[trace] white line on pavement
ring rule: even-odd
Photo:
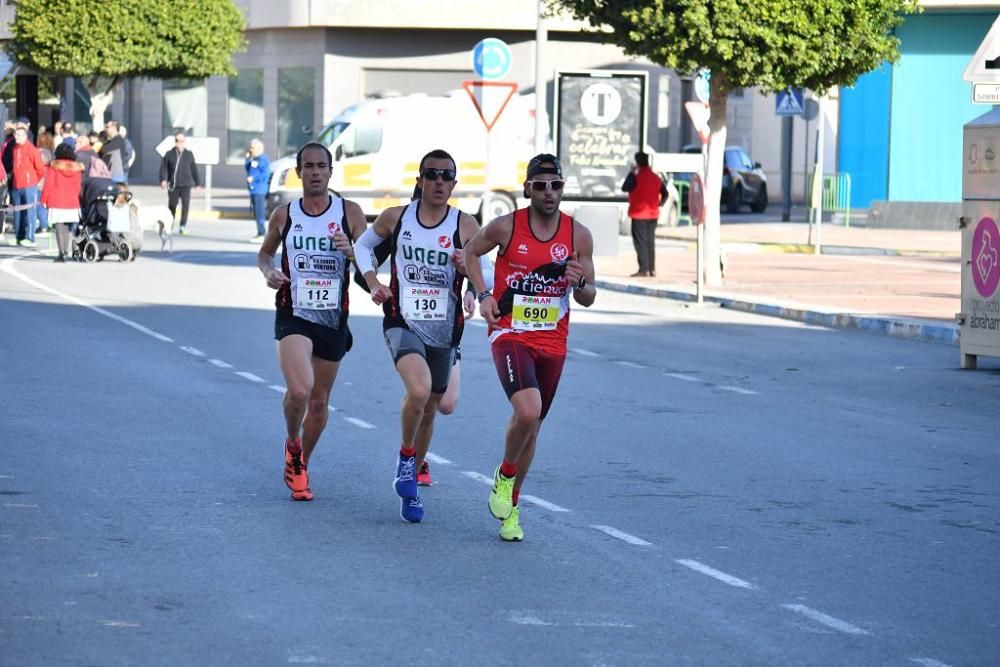
[[[647,368],[646,366],[632,362],[623,360],[616,360],[615,363],[619,365],[631,368],[642,369]]]
[[[913,657],[909,660],[916,664],[921,665],[924,667],[952,667],[946,663],[940,661],[932,658],[920,657]]]
[[[731,586],[754,590],[756,587],[748,582],[720,571],[697,561],[689,559],[675,559],[675,562],[698,572],[714,578]]]
[[[286,392],[286,388],[284,386],[276,385],[269,385],[269,388],[275,392],[284,394]]]
[[[609,526],[603,525],[591,525],[590,527],[595,529],[615,538],[637,546],[651,546],[651,543],[642,539],[621,531]]]
[[[234,367],[232,365],[218,359],[209,359],[208,362],[213,365],[217,367],[225,369],[230,369]]]
[[[570,512],[570,510],[532,495],[526,494],[520,494],[520,498],[527,502],[547,510],[554,512]],[[462,471],[463,475],[469,478],[487,485],[492,486],[494,481],[492,477],[486,476],[474,471]]]
[[[264,383],[267,381],[262,378],[254,374],[247,372],[243,371],[239,371],[234,374],[256,383]]]
[[[180,350],[187,352],[187,353],[197,357],[204,357],[205,355],[203,352],[195,348],[187,346],[180,346]]]
[[[822,612],[800,604],[782,604],[781,606],[789,610],[802,615],[835,630],[849,634],[862,635],[867,635],[871,633],[840,619],[828,615]]]
[[[83,307],[116,321],[163,342],[173,343],[174,340],[133,321],[96,306],[90,304],[82,300],[49,287],[23,274],[13,267],[13,262],[25,257],[21,256],[7,259],[0,267],[3,271],[36,288]]]
[[[364,429],[376,429],[375,425],[369,423],[363,420],[357,418],[351,417],[345,417],[345,421],[346,421]]]
[[[579,348],[571,348],[571,351],[575,353],[583,356],[596,357],[600,357],[601,355],[597,353],[585,349]]]
[[[112,627],[133,628],[142,627],[141,624],[126,621],[114,620],[103,620],[98,622],[105,627]]]
[[[528,494],[520,494],[519,499],[523,500],[547,510],[554,512],[570,512],[570,510],[568,509],[532,495]],[[490,484],[492,485],[492,480],[490,480]]]
[[[3,507],[10,508],[38,508],[38,504],[20,503],[5,503]]]
[[[746,395],[757,395],[758,392],[751,390],[745,389],[740,387],[728,385],[719,385],[718,387],[719,389],[736,393]]]
[[[0,475],[0,479],[14,479],[14,477],[9,475]]]
[[[689,382],[698,382],[701,381],[697,378],[692,376],[679,373],[666,373],[667,376],[676,379]]]
[[[447,459],[432,453],[428,452],[425,457],[427,461],[437,464],[444,465],[453,465],[453,462]]]

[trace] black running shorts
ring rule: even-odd
[[[542,403],[541,419],[545,418],[553,401],[560,378],[566,355],[558,355],[542,352],[517,341],[514,336],[505,336],[492,344],[492,353],[497,373],[508,399],[521,390],[531,388],[538,389],[541,395]]]
[[[336,329],[314,323],[292,315],[284,315],[277,313],[275,321],[275,339],[279,341],[290,335],[301,335],[311,340],[313,345],[313,356],[332,362],[340,362],[353,345],[353,338],[345,320],[342,326]]]

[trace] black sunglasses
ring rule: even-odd
[[[549,190],[560,191],[564,186],[565,182],[561,180],[554,180],[548,181],[546,180],[528,181],[533,191],[540,192]]]
[[[454,181],[456,178],[456,171],[452,169],[424,168],[420,174],[421,178],[432,181],[440,177],[443,181],[448,182]]]

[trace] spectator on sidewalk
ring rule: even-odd
[[[76,161],[84,165],[83,176],[85,182],[88,177],[91,169],[91,162],[95,155],[92,148],[89,135],[81,134],[75,138],[76,150]]]
[[[27,208],[15,212],[17,245],[22,246],[35,247],[35,226],[37,219],[37,208],[39,196],[39,184],[45,173],[45,169],[38,150],[28,139],[28,129],[19,123],[15,132],[15,144],[13,149],[12,204],[16,206],[23,206]]]
[[[65,143],[75,150],[76,148],[76,135],[73,124],[70,122],[63,122],[60,129],[61,143]]]
[[[164,155],[160,167],[160,182],[163,189],[168,191],[168,208],[176,220],[176,211],[179,201],[183,207],[180,221],[179,234],[185,235],[190,205],[190,197],[192,189],[201,190],[199,171],[192,152],[186,149],[186,138],[184,133],[180,132],[175,135],[175,147]]]
[[[263,144],[260,139],[255,138],[251,142],[246,154],[245,167],[252,212],[256,222],[256,235],[250,239],[250,242],[259,244],[263,241],[266,230],[265,225],[265,219],[266,203],[270,173],[270,166],[269,159],[265,153]]]
[[[112,180],[117,183],[127,183],[128,159],[125,139],[119,135],[119,125],[117,121],[111,120],[106,125],[105,131],[108,139],[101,146],[100,155],[109,168]]]
[[[49,221],[55,229],[58,251],[57,262],[64,262],[70,251],[70,226],[79,223],[83,165],[76,161],[76,154],[67,143],[61,143],[55,150],[54,158],[48,167],[45,177],[45,184],[41,197],[41,203],[47,211]]]
[[[135,161],[136,157],[133,145],[127,136],[127,128],[123,125],[119,125],[118,134],[123,139],[125,146],[125,151],[123,156],[125,161],[126,181],[127,184],[127,176]]]
[[[669,196],[666,187],[658,175],[649,167],[649,155],[640,151],[635,154],[635,164],[621,187],[628,195],[629,205],[628,214],[631,219],[632,237],[638,260],[638,271],[630,277],[655,276],[655,230],[661,208]]]

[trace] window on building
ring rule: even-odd
[[[255,138],[263,139],[265,118],[264,111],[263,80],[263,70],[241,70],[237,77],[229,77],[228,88],[227,121],[228,155],[229,161],[242,163],[251,140]]]
[[[312,138],[314,113],[314,67],[297,67],[295,68],[279,68],[278,73],[278,120],[277,155],[288,155],[294,153]]]
[[[162,134],[164,138],[180,131],[193,136],[207,136],[207,88],[204,79],[176,79],[163,81],[163,119]]]

